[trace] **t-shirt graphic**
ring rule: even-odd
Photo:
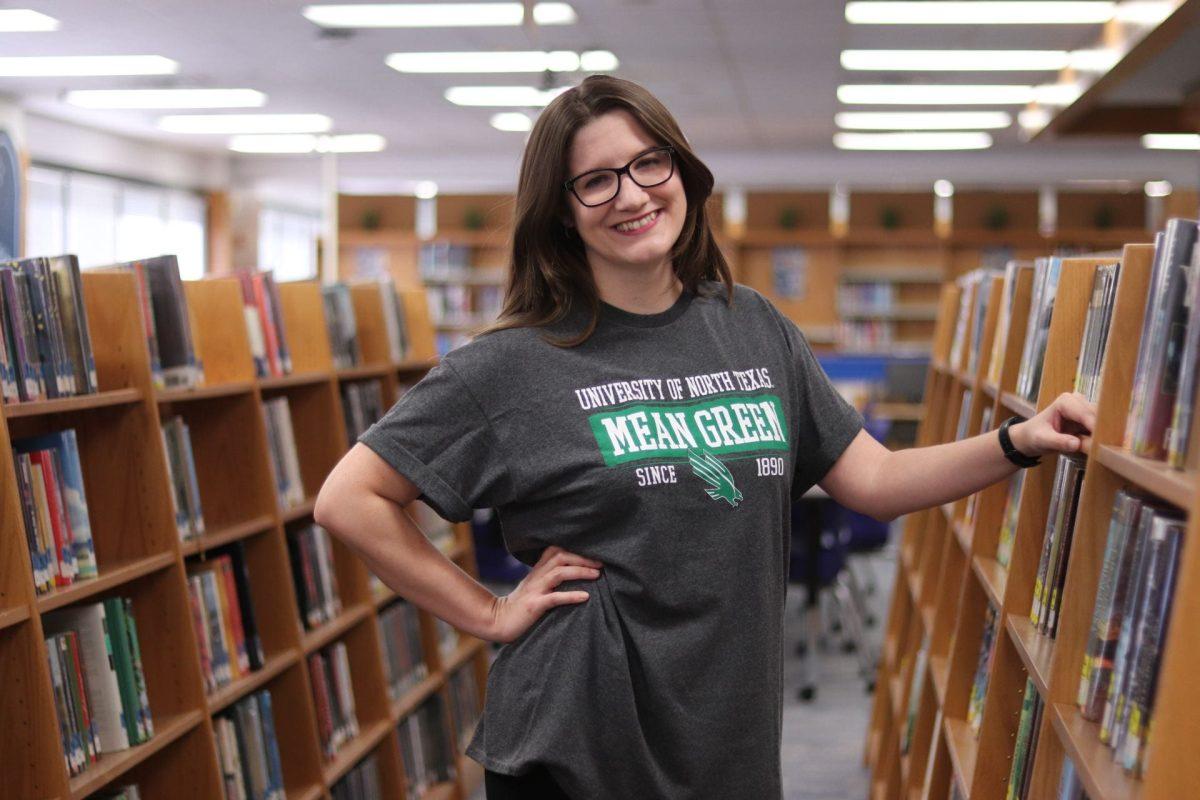
[[[738,285],[730,305],[720,285],[705,283],[660,314],[636,315],[605,304],[592,338],[577,347],[561,348],[544,341],[542,330],[514,329],[484,335],[450,353],[359,439],[416,485],[427,503],[451,521],[466,521],[474,508],[496,508],[506,546],[519,559],[532,565],[547,546],[557,545],[605,564],[598,580],[564,582],[557,589],[588,591],[588,602],[551,609],[517,640],[503,645],[490,666],[485,708],[466,753],[493,771],[516,775],[543,764],[572,798],[604,800],[774,800],[781,795],[783,632],[793,499],[821,480],[861,428],[861,419],[831,386],[797,327],[755,291]],[[571,334],[582,321],[573,315],[554,334]]]

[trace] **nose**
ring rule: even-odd
[[[623,175],[620,180],[619,192],[614,202],[614,208],[621,210],[627,210],[636,209],[644,205],[648,199],[647,192],[627,175]]]

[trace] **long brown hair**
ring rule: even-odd
[[[733,302],[733,281],[727,261],[716,245],[705,207],[714,185],[712,173],[691,149],[674,118],[662,103],[639,84],[609,76],[590,76],[553,100],[537,118],[524,152],[516,195],[511,262],[503,307],[498,320],[483,333],[518,327],[544,327],[558,321],[574,310],[586,311],[590,320],[582,332],[567,339],[546,339],[565,348],[584,343],[595,330],[600,310],[599,296],[580,236],[563,222],[571,217],[566,189],[569,152],[575,133],[590,121],[618,108],[629,112],[658,143],[673,147],[687,202],[686,218],[671,254],[674,271],[687,292],[700,293],[700,281],[711,280],[724,283],[728,304]]]

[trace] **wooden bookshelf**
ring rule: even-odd
[[[1153,252],[1152,245],[1125,245],[1107,348],[1101,372],[1097,421],[1082,487],[1055,638],[1039,634],[1028,618],[1054,476],[1054,458],[1028,471],[1020,501],[1012,553],[1006,569],[995,558],[1007,493],[1007,480],[977,493],[970,539],[957,536],[963,503],[913,513],[906,520],[877,686],[902,686],[877,695],[866,740],[865,761],[871,770],[873,791],[884,797],[946,798],[953,780],[965,798],[995,800],[1005,796],[1024,687],[1029,677],[1045,704],[1036,751],[1031,756],[1031,798],[1055,797],[1064,756],[1071,758],[1090,797],[1108,800],[1155,800],[1191,796],[1200,778],[1200,765],[1194,757],[1200,692],[1192,675],[1197,647],[1185,633],[1200,621],[1200,475],[1133,456],[1122,447],[1139,340],[1130,333],[1141,330]],[[1115,492],[1132,486],[1180,508],[1188,518],[1170,629],[1162,654],[1154,719],[1143,779],[1136,779],[1112,761],[1111,751],[1098,740],[1097,726],[1082,719],[1075,702]],[[1037,402],[1030,403],[1014,394],[1030,301],[1029,280],[1017,286],[1010,325],[994,351],[990,345],[999,325],[991,309],[1002,301],[1002,293],[992,290],[976,372],[960,375],[963,364],[949,364],[950,338],[960,293],[972,287],[946,284],[935,336],[934,364],[927,379],[926,410],[918,435],[919,446],[952,440],[964,384],[975,387],[968,435],[979,433],[982,409],[992,407],[992,427],[1013,413],[1032,414],[1072,387],[1094,270],[1113,258],[1064,258]],[[933,692],[922,692],[905,770],[896,770],[888,753],[898,750],[907,722],[897,717],[890,694],[908,692],[916,653],[927,634],[930,641],[928,678]],[[996,609],[998,622],[979,734],[972,733],[965,716],[988,606]],[[999,359],[996,383],[987,380],[992,354]]]
[[[380,380],[386,406],[396,401],[401,381],[414,382],[437,362],[427,348],[401,364],[386,360],[386,332],[368,319],[360,332],[369,363],[352,371],[333,369],[318,286],[314,283],[280,285],[281,305],[297,373],[280,378],[256,379],[237,280],[221,278],[185,283],[196,345],[208,382],[198,388],[158,391],[153,386],[133,275],[116,273],[84,273],[83,287],[100,386],[96,395],[4,406],[0,433],[0,671],[6,690],[0,694],[0,746],[4,754],[5,796],[20,798],[84,798],[113,783],[137,782],[144,797],[220,798],[222,789],[212,717],[248,695],[265,689],[270,693],[287,797],[318,800],[366,754],[375,753],[386,797],[404,798],[405,780],[396,727],[424,699],[445,689],[450,669],[469,669],[483,698],[488,660],[486,645],[461,633],[447,669],[433,639],[433,619],[420,611],[429,678],[399,706],[389,702],[377,613],[391,598],[375,603],[363,563],[335,539],[331,545],[344,613],[315,631],[303,630],[286,546],[293,529],[311,521],[312,501],[326,475],[349,447],[338,386],[345,381]],[[41,616],[56,609],[115,596],[130,597],[137,625],[155,734],[145,744],[105,755],[76,778],[67,776],[59,734]],[[70,427],[77,433],[100,576],[37,596],[33,585],[11,454],[11,440]],[[186,583],[188,565],[233,542],[241,543],[250,577],[250,591],[265,658],[264,666],[206,695]],[[322,759],[306,654],[334,642],[346,644],[360,732],[329,761]],[[206,532],[182,543],[176,530],[160,421],[180,414],[190,428]],[[264,398],[286,396],[293,417],[306,501],[291,509],[278,508],[262,407]],[[457,752],[450,763],[457,777],[437,788],[448,797],[465,798],[482,778]],[[456,563],[475,574],[470,525],[454,525]],[[378,286],[355,287],[356,297],[369,304]]]

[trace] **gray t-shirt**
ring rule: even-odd
[[[420,488],[424,500],[451,521],[467,520],[472,508],[497,508],[507,548],[530,565],[547,545],[556,545],[604,563],[599,580],[565,582],[559,589],[585,589],[588,602],[551,609],[517,640],[502,647],[490,669],[484,714],[466,753],[493,771],[516,775],[542,763],[573,798],[777,798],[781,795],[782,633],[790,543],[790,506],[807,488],[822,479],[863,425],[860,417],[831,386],[797,327],[753,289],[738,286],[730,308],[720,284],[706,283],[659,314],[636,315],[605,304],[596,333],[581,346],[563,349],[544,342],[540,331],[526,328],[487,334],[452,352],[365,434],[361,440]]]

